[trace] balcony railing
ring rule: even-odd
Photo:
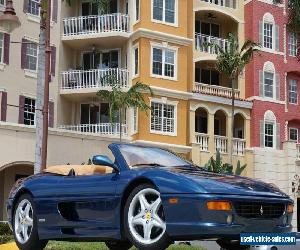
[[[226,7],[236,9],[237,7],[237,0],[200,0],[202,1],[217,5],[222,7]]]
[[[195,49],[200,51],[212,54],[217,54],[218,51],[214,45],[216,44],[219,45],[224,51],[227,47],[228,48],[229,43],[227,39],[220,38],[212,36],[204,35],[205,34],[196,33],[195,36]]]
[[[113,68],[108,69],[103,69],[81,70],[74,70],[66,71],[61,73],[61,89],[65,90],[68,89],[79,89],[94,88],[98,89],[109,88],[112,81],[121,85],[119,86],[127,89],[129,81],[129,71],[125,69]]]
[[[109,135],[113,136],[120,135],[120,126],[119,124],[105,123],[100,123],[98,124],[90,124],[70,125],[65,125],[58,127],[61,129],[63,129],[78,132],[86,133],[90,133],[104,135]],[[122,124],[121,126],[122,130],[122,135],[127,135],[128,130],[126,124]]]
[[[224,154],[228,153],[228,138],[224,136],[219,136],[215,135],[214,137],[215,141],[215,150],[220,152],[221,153],[226,153]]]
[[[246,140],[244,139],[234,138],[233,141],[233,153],[234,155],[243,156],[245,154]]]
[[[64,18],[63,21],[64,32],[63,36],[71,36],[82,35],[102,33],[109,32],[129,32],[129,16],[124,14],[117,13],[115,14],[111,14],[96,16],[86,16],[72,17]]]
[[[300,160],[300,144],[296,144],[297,154],[297,159]]]
[[[201,133],[197,133],[196,131],[195,135],[196,139],[196,143],[200,146],[200,150],[203,151],[208,151],[209,139],[209,135]]]
[[[225,97],[231,98],[232,96],[232,89],[230,88],[214,85],[210,85],[201,83],[195,83],[195,87],[194,91],[200,93],[204,94],[220,96]],[[235,90],[235,98],[240,98],[240,92],[239,90]]]

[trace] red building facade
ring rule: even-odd
[[[288,4],[287,0],[282,0],[282,4],[274,4],[272,0],[249,0],[245,2],[245,38],[253,40],[261,44],[261,51],[255,55],[251,63],[247,66],[245,74],[246,80],[246,97],[254,102],[251,117],[251,146],[275,149],[282,149],[282,143],[285,141],[293,141],[299,144],[300,118],[300,101],[299,97],[300,83],[300,63],[296,56],[297,48],[297,41],[294,35],[287,29],[288,11]]]

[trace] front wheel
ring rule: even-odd
[[[163,207],[159,191],[153,186],[148,184],[144,184],[135,188],[129,196],[125,205],[124,215],[124,219],[125,231],[127,237],[133,244],[136,248],[143,250],[153,250],[151,249],[161,250],[165,249],[169,246],[171,242],[167,234],[166,229],[166,225]]]
[[[18,200],[15,206],[13,217],[13,225],[14,237],[17,245],[20,250],[40,250],[44,249],[47,244],[47,241],[43,241],[39,240],[37,226],[37,222],[35,208],[34,203],[32,197],[28,194],[23,194]]]

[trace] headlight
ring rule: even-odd
[[[207,205],[208,210],[227,211],[230,211],[232,208],[231,203],[228,201],[209,201],[208,200]]]

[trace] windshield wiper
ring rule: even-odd
[[[169,167],[167,166],[156,163],[142,163],[138,164],[135,164],[130,167],[146,166],[161,167]]]

